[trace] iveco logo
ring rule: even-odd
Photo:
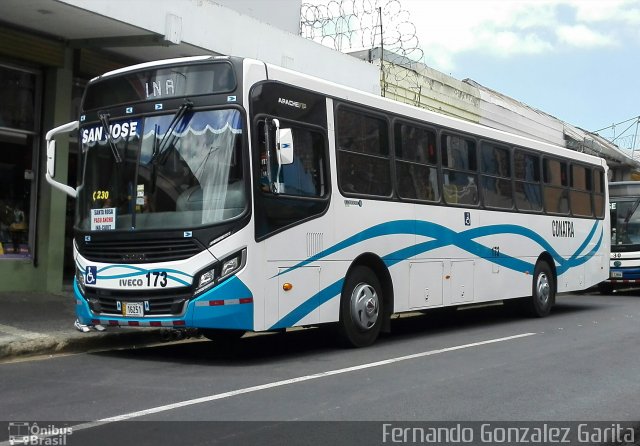
[[[131,262],[132,261],[144,261],[146,258],[145,254],[124,254],[126,255],[122,255],[122,260],[125,261]]]

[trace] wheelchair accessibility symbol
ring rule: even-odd
[[[85,283],[88,284],[95,284],[97,279],[97,267],[95,266],[87,266],[86,269]]]

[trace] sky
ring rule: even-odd
[[[597,131],[605,137],[622,136],[619,140],[620,146],[631,147],[640,110],[640,0],[303,0],[302,3],[324,4],[335,14],[339,3],[346,11],[354,4],[361,10],[367,7],[382,6],[385,34],[401,31],[398,35],[410,36],[415,32],[416,38],[404,43],[405,47],[417,47],[421,50],[411,53],[428,66],[461,80],[467,78],[588,131]]]

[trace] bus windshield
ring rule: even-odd
[[[175,113],[132,119],[111,120],[103,116],[99,122],[86,125],[80,129],[84,177],[78,192],[76,225],[78,229],[94,231],[188,228],[209,225],[229,220],[243,213],[247,203],[243,181],[242,142],[242,121],[240,112],[235,109],[196,111],[183,107]]]
[[[640,245],[640,200],[629,197],[622,198],[610,197],[611,218],[612,232],[612,247],[622,245]]]

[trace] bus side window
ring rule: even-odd
[[[544,158],[543,163],[544,195],[544,199],[545,207],[548,212],[560,214],[569,214],[569,195],[568,186],[567,163],[554,158]]]
[[[276,144],[276,129],[272,126],[267,129],[264,121],[260,121],[258,125],[258,145],[260,169],[259,174],[259,187],[263,192],[272,194],[271,185],[276,181],[281,182],[284,186],[280,194],[308,197],[325,197],[328,191],[328,181],[327,177],[328,167],[326,152],[325,138],[320,132],[297,126],[290,126],[285,122],[281,122],[281,128],[291,128],[293,143],[293,162],[289,164],[282,164],[278,173],[277,155],[275,150]]]
[[[441,143],[441,148],[443,172],[443,194],[447,203],[454,204],[458,204],[477,205],[479,200],[477,172],[476,143],[472,138],[455,135],[442,134]]]
[[[275,178],[277,170],[277,164],[275,150],[276,139],[275,138],[275,128],[265,120],[260,120],[257,125],[258,151],[259,175],[259,189],[264,192],[271,193],[271,185]]]
[[[604,217],[606,211],[605,208],[605,202],[604,171],[600,169],[594,169],[593,173],[594,177],[593,200],[595,215],[596,217],[600,218]]]
[[[591,196],[592,188],[592,171],[585,166],[575,165],[571,165],[570,176],[570,198],[572,214],[578,216],[592,216],[593,212]]]
[[[513,199],[511,187],[510,158],[510,154],[508,149],[488,142],[482,142],[481,147],[481,184],[485,205],[500,208],[509,209],[513,207]]]
[[[254,176],[256,187],[260,190],[255,195],[256,224],[255,228],[256,239],[260,240],[282,229],[296,224],[323,213],[330,202],[326,199],[330,191],[329,182],[328,147],[325,134],[318,130],[278,118],[281,129],[291,129],[293,152],[293,162],[279,166],[277,162],[275,128],[269,118],[257,122],[256,142],[253,161],[257,167]],[[277,180],[280,190],[275,194],[272,187]]]
[[[523,152],[517,149],[514,152],[514,167],[515,189],[515,195],[516,205],[519,210],[532,211],[542,211],[542,196],[540,182],[540,160],[539,156]]]
[[[325,147],[323,135],[318,132],[294,127],[292,130],[294,145],[294,159],[293,163],[282,166],[281,179],[285,186],[284,193],[290,195],[314,197],[322,197],[326,195],[327,191],[327,177],[326,179],[327,165],[325,155]]]
[[[392,191],[389,152],[387,121],[379,117],[367,115],[341,107],[337,109],[336,118],[339,174],[338,178],[341,190],[347,193],[364,194],[385,197],[390,196]]]
[[[402,198],[435,201],[440,201],[440,192],[438,184],[437,169],[436,136],[434,131],[406,124],[397,123],[395,127],[396,174],[398,185],[398,195]]]

